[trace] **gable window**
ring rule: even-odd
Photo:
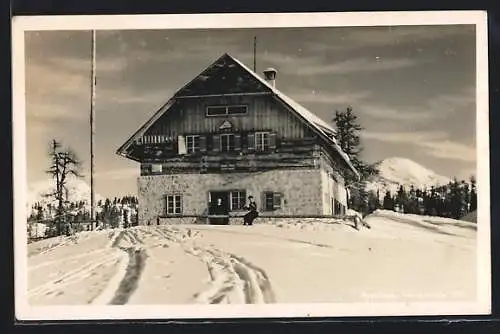
[[[245,105],[237,105],[233,106],[228,106],[227,109],[227,114],[229,115],[233,115],[246,114],[247,112],[247,106]]]
[[[166,198],[166,211],[167,215],[175,215],[182,214],[182,197],[181,195],[177,195],[171,194],[173,195],[167,195]]]
[[[221,134],[220,137],[220,148],[221,152],[230,152],[235,150],[235,138],[234,134]]]
[[[247,112],[247,106],[245,105],[226,105],[224,106],[208,106],[206,111],[206,115],[209,116],[216,116],[237,115],[246,114]]]
[[[263,201],[264,201],[263,206],[265,211],[271,211],[278,210],[282,208],[282,194],[280,193],[268,191],[269,192],[264,192]]]
[[[244,190],[236,190],[238,191],[234,191],[230,192],[230,200],[231,206],[230,208],[232,211],[243,210],[245,205],[246,191]]]
[[[200,151],[200,136],[198,135],[187,135],[186,138],[186,151],[189,155],[189,153],[194,153]]]
[[[265,151],[269,149],[270,145],[269,136],[270,138],[270,133],[268,132],[258,132],[256,133],[255,134],[255,150],[260,151]]]

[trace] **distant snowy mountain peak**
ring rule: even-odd
[[[412,185],[418,188],[428,188],[432,186],[443,185],[451,181],[451,179],[438,174],[410,159],[399,157],[392,157],[378,162],[375,166],[379,171],[379,175],[375,177],[368,184],[368,189],[375,191],[379,189],[382,192],[389,190],[393,193],[396,192],[400,185],[408,187]]]

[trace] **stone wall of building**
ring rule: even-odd
[[[166,216],[166,204],[165,197],[169,194],[182,194],[183,215],[199,215],[206,214],[209,191],[245,190],[247,196],[253,195],[257,204],[259,212],[266,215],[320,215],[324,213],[323,207],[322,186],[320,169],[299,169],[295,170],[274,170],[262,172],[248,173],[202,174],[184,174],[145,176],[138,177],[139,224],[156,224],[157,216]],[[281,209],[269,212],[262,212],[263,204],[263,198],[262,193],[266,191],[278,192],[283,195]]]
[[[333,206],[332,199],[333,199],[339,202],[344,206],[347,207],[347,195],[343,178],[338,172],[338,167],[334,166],[332,161],[322,154],[320,158],[321,181],[322,187],[323,207],[323,211],[325,215],[331,214],[333,210]]]

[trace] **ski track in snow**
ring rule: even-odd
[[[129,298],[137,288],[137,284],[146,260],[147,254],[143,242],[133,230],[122,230],[115,235],[111,242],[111,247],[121,250],[121,259],[118,270],[113,277],[108,283],[106,287],[92,302],[92,304],[102,304],[121,305],[126,304]]]
[[[81,266],[67,272],[60,276],[55,279],[48,282],[40,285],[28,291],[28,296],[33,297],[38,296],[44,294],[46,295],[54,292],[65,286],[81,281],[87,278],[91,275],[93,271],[99,267],[107,265],[112,265],[116,263],[117,257],[116,253],[108,257],[88,262]]]
[[[145,252],[140,246],[142,242],[132,231],[116,230],[108,234],[109,241],[105,247],[93,251],[71,256],[56,260],[44,262],[29,268],[30,272],[44,267],[95,255],[99,255],[97,258],[86,262],[73,270],[68,271],[49,281],[33,288],[28,291],[29,298],[36,297],[42,295],[49,295],[63,288],[86,279],[91,276],[96,269],[114,265],[118,262],[119,268],[115,275],[108,283],[105,289],[93,300],[92,304],[104,304],[108,303],[117,304],[124,304],[128,298],[136,287],[137,280],[140,275],[144,260]],[[44,254],[68,243],[69,238],[65,238],[65,240],[52,247],[38,254]],[[80,242],[85,239],[90,238],[90,234],[72,237],[73,242]],[[130,245],[122,246],[123,242]]]
[[[233,303],[259,304],[276,302],[275,296],[269,280],[265,272],[259,268],[242,258],[230,253],[224,252],[215,248],[195,247],[187,247],[185,251],[201,259],[206,263],[211,279],[209,287],[205,290],[195,295],[195,302],[204,304]]]
[[[142,231],[143,233],[151,235],[158,235],[165,238],[167,242],[180,244],[185,252],[190,255],[194,256],[205,263],[210,276],[210,281],[207,289],[198,293],[194,297],[194,302],[202,304],[237,303],[252,303],[256,304],[276,302],[275,296],[270,283],[269,279],[264,271],[242,258],[213,247],[204,247],[196,244],[196,238],[202,235],[200,232],[189,229],[182,231],[175,227],[159,227]]]

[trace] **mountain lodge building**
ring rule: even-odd
[[[138,180],[139,224],[154,223],[158,217],[167,222],[175,222],[178,217],[194,217],[206,215],[210,203],[220,197],[231,215],[242,216],[248,195],[254,196],[260,216],[322,216],[345,215],[347,205],[347,196],[343,176],[347,173],[359,177],[358,173],[335,139],[335,129],[312,113],[276,89],[275,83],[277,71],[273,69],[264,70],[264,79],[229,54],[224,54],[200,74],[178,91],[125,143],[117,150],[117,154],[140,163],[140,176]]]

